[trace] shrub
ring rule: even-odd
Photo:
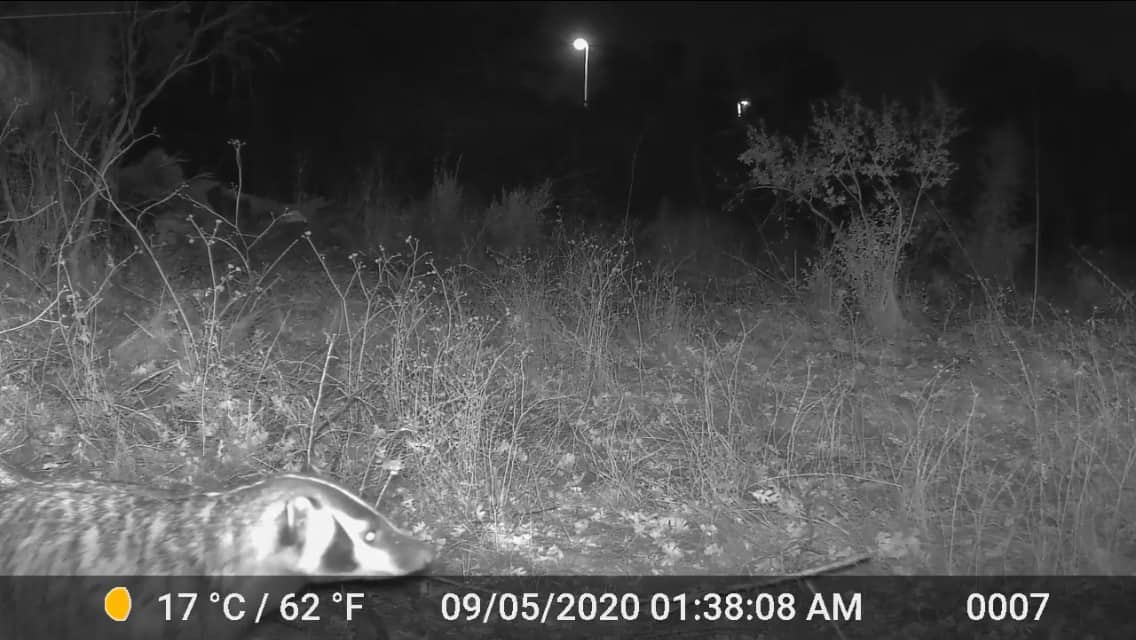
[[[949,105],[944,95],[937,91],[914,112],[895,101],[885,99],[877,110],[866,106],[860,98],[847,92],[834,102],[820,102],[814,109],[810,134],[800,141],[767,132],[764,126],[748,130],[748,148],[738,158],[750,171],[743,189],[779,192],[823,221],[835,237],[828,249],[834,259],[820,261],[835,270],[830,279],[843,284],[856,306],[881,334],[895,334],[908,324],[898,303],[897,282],[910,242],[927,222],[922,206],[933,190],[945,188],[956,168],[947,147],[960,132],[957,110]]]

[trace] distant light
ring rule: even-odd
[[[737,113],[737,117],[741,119],[751,106],[750,100],[746,99],[739,99],[736,104]]]
[[[589,42],[584,38],[580,37],[573,40],[573,46],[576,50],[584,52],[584,73],[583,96],[583,105],[586,110],[588,106],[589,64],[590,52]]]

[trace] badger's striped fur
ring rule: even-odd
[[[398,528],[355,495],[331,482],[305,475],[281,475],[223,492],[178,495],[130,485],[87,481],[32,481],[0,487],[0,575],[71,575],[300,576],[317,581],[324,579],[391,577],[416,572],[432,561],[433,549]]]
[[[19,585],[11,576],[51,576],[86,577],[74,582],[93,585],[110,576],[141,578],[145,597],[155,598],[177,577],[188,577],[201,589],[297,589],[313,583],[372,580],[406,575],[424,569],[433,559],[434,549],[398,528],[353,493],[336,484],[313,476],[285,474],[221,492],[180,494],[136,485],[85,480],[37,480],[8,464],[0,466],[0,580]],[[155,633],[156,626],[147,626],[134,638]],[[208,637],[217,638],[217,629],[211,629]]]

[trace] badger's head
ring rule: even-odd
[[[336,484],[310,476],[284,475],[267,480],[258,487],[266,501],[267,510],[257,527],[256,547],[266,573],[281,575],[301,575],[314,580],[365,579],[402,576],[423,570],[434,558],[434,548],[400,529],[354,494]]]

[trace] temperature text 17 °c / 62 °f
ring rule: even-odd
[[[258,624],[268,617],[278,617],[286,622],[312,623],[321,621],[321,599],[317,593],[288,593],[278,596],[268,593],[249,595],[236,592],[228,593],[210,592],[204,598],[228,620],[235,622],[250,620]],[[195,592],[164,593],[158,599],[165,621],[188,621],[195,615],[195,611],[203,596]],[[331,604],[341,606],[345,621],[352,622],[354,612],[363,610],[366,597],[365,593],[337,592],[329,594]]]

